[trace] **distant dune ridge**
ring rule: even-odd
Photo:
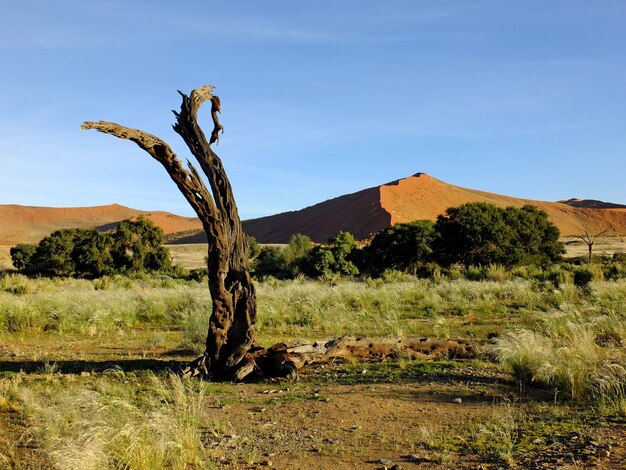
[[[158,211],[154,212],[143,211],[130,208],[117,204],[100,206],[64,208],[23,206],[19,205],[0,205],[0,245],[13,245],[19,243],[36,243],[44,237],[56,230],[75,227],[90,228],[105,231],[115,228],[122,220],[136,218],[140,216],[146,217],[162,228],[166,234],[188,230],[196,232],[202,228],[198,219],[178,216],[167,212]]]
[[[448,208],[470,202],[488,202],[502,207],[509,206],[520,207],[526,204],[532,204],[546,211],[551,219],[559,228],[563,236],[579,234],[582,226],[591,231],[610,229],[613,234],[626,234],[626,206],[598,201],[573,199],[561,202],[548,202],[517,198],[451,185],[423,173],[418,173],[412,176],[320,203],[298,211],[288,212],[244,222],[244,229],[262,243],[287,243],[292,233],[305,233],[315,241],[322,242],[335,235],[340,230],[348,230],[361,240],[391,225],[422,219],[434,220]]]
[[[324,242],[341,230],[351,232],[361,240],[391,225],[421,219],[433,220],[447,208],[469,202],[487,202],[503,207],[531,204],[545,210],[564,236],[580,234],[583,227],[592,232],[608,229],[615,235],[626,235],[626,205],[616,204],[593,200],[572,199],[556,202],[537,201],[506,196],[451,185],[423,173],[418,173],[409,177],[328,200],[300,210],[244,221],[244,229],[262,243],[287,243],[292,233],[308,234],[314,241]],[[10,245],[22,242],[35,243],[56,229],[71,227],[84,227],[105,230],[114,228],[121,220],[141,216],[147,217],[163,229],[169,243],[196,243],[206,241],[199,219],[178,216],[165,212],[146,212],[115,204],[106,206],[75,208],[54,208],[0,205],[0,245]]]

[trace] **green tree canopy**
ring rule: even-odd
[[[564,251],[562,243],[558,241],[559,231],[549,220],[545,212],[533,206],[528,205],[521,208],[508,207],[503,209],[487,203],[467,203],[460,206],[447,209],[444,215],[439,216],[435,225],[439,237],[434,246],[437,260],[443,264],[461,263],[467,265],[485,265],[495,263],[510,266],[526,263],[544,263],[558,260]]]
[[[254,271],[257,276],[266,276],[283,277],[287,271],[287,263],[285,257],[284,251],[278,247],[274,246],[263,246],[254,261]]]
[[[135,221],[124,220],[113,233],[103,233],[88,229],[76,228],[59,230],[42,239],[37,246],[19,245],[10,249],[14,264],[18,269],[46,275],[59,276],[73,276],[96,277],[119,271],[163,270],[171,267],[169,252],[162,244],[164,238],[162,230],[147,219],[141,218]]]
[[[32,258],[36,251],[37,245],[29,244],[18,244],[10,249],[10,254],[12,261],[14,267],[19,270],[25,269],[29,265]]]
[[[290,238],[289,243],[285,251],[285,255],[286,261],[290,264],[297,264],[300,260],[304,258],[309,251],[313,248],[313,244],[309,236],[302,234],[296,233],[298,234],[293,234]]]
[[[99,277],[113,272],[115,268],[113,260],[112,251],[114,247],[114,239],[110,234],[98,232],[91,229],[75,240],[75,245],[72,254],[76,272],[88,277]]]
[[[327,245],[313,247],[302,260],[302,267],[304,272],[309,276],[316,277],[333,273],[351,276],[359,274],[359,270],[352,260],[351,257],[354,252],[358,250],[354,236],[350,233],[341,231],[338,235],[330,239]]]
[[[158,270],[170,266],[169,257],[161,246],[164,240],[163,230],[146,218],[140,217],[139,219],[122,221],[113,234],[114,244],[112,255],[116,266],[119,270],[138,271],[145,269],[152,270]]]
[[[374,273],[379,273],[387,269],[392,269],[415,272],[421,264],[432,261],[433,255],[433,245],[438,236],[433,222],[425,220],[419,220],[409,223],[397,224],[382,230],[375,235],[370,244],[366,249],[367,259]]]
[[[76,242],[86,235],[89,230],[78,228],[57,230],[41,240],[27,268],[27,269],[44,274],[56,276],[71,276],[75,274],[76,270],[76,264],[72,255],[74,251]]]

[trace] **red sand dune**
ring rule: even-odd
[[[305,233],[318,242],[324,242],[342,230],[352,232],[358,239],[363,239],[393,224],[422,219],[433,220],[447,208],[469,202],[486,202],[498,205],[520,207],[525,204],[535,205],[546,211],[564,236],[580,234],[583,227],[592,232],[608,229],[614,234],[626,235],[626,206],[598,201],[573,199],[559,202],[544,202],[510,197],[451,185],[422,173],[407,178],[332,199],[300,210],[244,221],[244,229],[262,243],[286,243],[293,233]],[[206,241],[199,219],[182,217],[165,212],[145,212],[114,204],[107,206],[76,208],[53,208],[0,205],[0,245],[9,245],[21,242],[34,243],[55,230],[71,227],[97,228],[103,230],[114,228],[121,220],[142,216],[149,218],[164,230],[169,243],[190,243]]]
[[[145,212],[115,204],[103,206],[67,208],[37,207],[14,205],[0,205],[0,245],[13,245],[19,243],[36,243],[44,237],[56,230],[75,227],[92,228],[103,230],[114,228],[122,220],[143,216],[151,220],[163,229],[166,235],[184,230],[201,230],[201,225],[198,219],[182,217],[165,212]]]
[[[52,232],[64,228],[77,227],[94,228],[98,226],[126,219],[140,214],[143,212],[116,204],[104,206],[67,208],[36,207],[13,205],[0,205],[0,244],[35,243]]]
[[[358,238],[365,238],[390,225],[422,219],[434,220],[448,208],[468,202],[488,202],[502,207],[509,206],[521,207],[526,204],[532,204],[546,211],[564,236],[579,234],[582,226],[591,231],[609,229],[615,234],[626,234],[626,210],[607,202],[605,208],[575,207],[567,203],[537,201],[510,197],[451,185],[423,173],[418,174],[380,186],[343,196],[297,211],[284,213],[243,222],[245,230],[263,243],[286,243],[292,233],[305,233],[315,240],[322,243],[342,230],[350,231]]]

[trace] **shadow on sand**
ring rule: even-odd
[[[178,373],[189,362],[182,360],[135,359],[118,359],[105,361],[87,360],[51,361],[0,361],[0,372],[9,372],[42,373],[51,369],[55,372],[67,374],[79,374],[82,372],[94,373],[112,371],[124,371],[124,372],[149,370],[155,372],[160,372],[169,371]]]

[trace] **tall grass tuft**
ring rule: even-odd
[[[500,363],[509,368],[520,383],[533,383],[552,388],[556,394],[574,400],[589,400],[608,409],[623,406],[626,387],[626,352],[624,348],[626,344],[626,319],[624,315],[609,311],[598,313],[572,309],[564,312],[554,312],[547,318],[533,329],[521,329],[510,331],[500,338],[495,349],[496,356]]]
[[[23,389],[20,396],[34,423],[34,429],[41,440],[54,466],[60,469],[113,469],[154,470],[198,468],[211,468],[202,439],[204,396],[202,387],[173,375],[163,378],[152,376],[149,381],[149,390],[140,397],[136,396],[134,387],[125,384],[123,380],[101,379],[94,390],[81,386],[64,389],[57,388]]]

